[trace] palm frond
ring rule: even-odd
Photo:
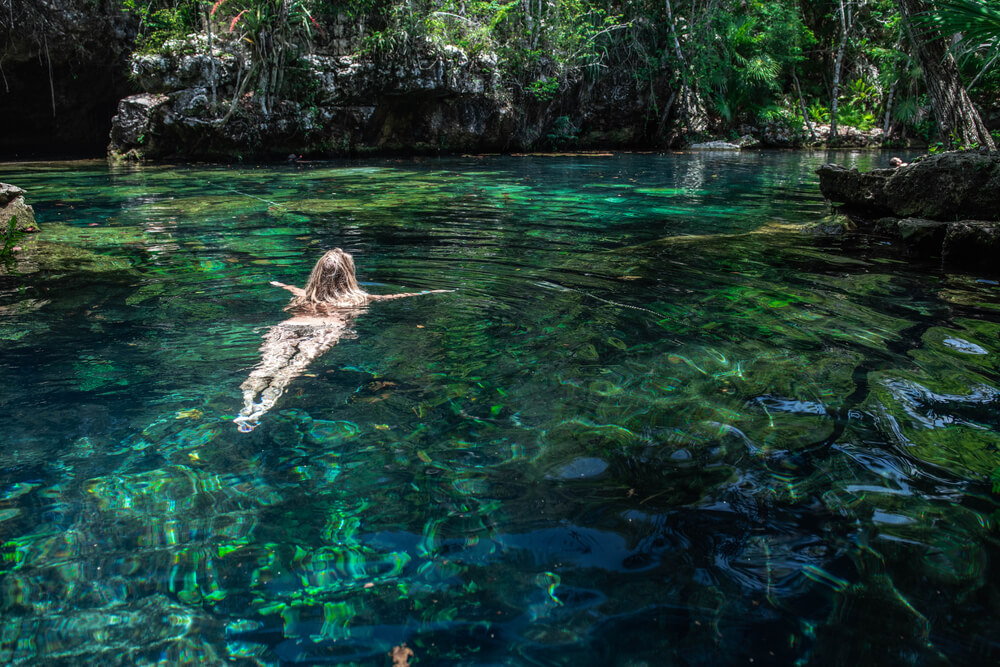
[[[916,17],[915,21],[928,28],[934,27],[946,35],[960,33],[964,41],[982,43],[1000,40],[1000,5],[994,0],[938,0],[934,5],[934,9],[926,14]]]

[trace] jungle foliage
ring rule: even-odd
[[[687,132],[739,133],[743,126],[776,125],[803,133],[819,124],[883,130],[887,140],[918,139],[947,142],[949,137],[938,137],[924,76],[912,45],[922,39],[948,39],[963,83],[984,119],[1000,111],[1000,9],[990,0],[934,0],[912,27],[902,20],[897,0],[589,0],[117,0],[140,21],[140,48],[156,50],[172,37],[205,30],[241,41],[252,54],[252,71],[246,72],[243,86],[253,86],[265,107],[282,95],[295,97],[294,82],[284,75],[284,67],[311,49],[323,50],[329,28],[338,22],[361,28],[353,45],[358,55],[383,60],[404,59],[419,50],[457,48],[470,57],[494,61],[506,88],[526,104],[543,104],[611,73],[632,77],[639,86],[667,81],[673,93],[668,100],[650,93],[651,116],[673,114]]]

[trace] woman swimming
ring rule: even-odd
[[[304,289],[273,281],[272,285],[286,289],[294,295],[286,310],[293,316],[270,328],[261,347],[262,359],[241,386],[244,406],[235,422],[241,432],[250,432],[257,426],[260,418],[272,408],[294,378],[302,374],[311,362],[323,354],[349,333],[350,327],[359,315],[366,311],[368,303],[426,294],[448,292],[453,290],[437,290],[389,295],[373,295],[362,290],[357,282],[352,255],[337,248],[325,253],[314,267]]]

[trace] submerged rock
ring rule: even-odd
[[[846,234],[857,230],[857,226],[850,217],[839,213],[836,213],[823,217],[813,222],[803,225],[802,232],[825,236],[832,236]]]
[[[969,264],[979,264],[996,269],[997,265],[997,259],[1000,255],[1000,222],[965,220],[948,224],[942,247],[942,256],[947,261]]]
[[[948,222],[918,218],[906,218],[882,217],[869,227],[875,233],[897,240],[907,254],[918,257],[939,257],[947,264],[979,269],[997,269],[996,259],[1000,254],[1000,223],[992,221],[966,220]]]
[[[896,228],[905,248],[914,255],[935,255],[940,251],[945,235],[947,224],[939,221],[913,218],[906,218],[897,223]]]

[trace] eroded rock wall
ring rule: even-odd
[[[142,158],[181,157],[199,159],[247,157],[274,157],[306,153],[340,154],[379,150],[419,151],[446,150],[501,150],[512,128],[510,107],[501,96],[495,60],[471,60],[456,49],[425,53],[409,61],[382,65],[348,56],[310,55],[301,60],[304,71],[295,72],[308,88],[304,101],[281,100],[264,113],[251,91],[233,103],[232,98],[247,68],[247,56],[232,48],[215,58],[215,89],[213,102],[211,58],[196,44],[174,49],[187,55],[141,55],[131,58],[132,74],[147,92],[122,99],[112,125],[110,151],[117,156]]]
[[[295,79],[288,95],[263,111],[254,96],[256,81],[245,87],[233,106],[232,99],[246,75],[247,52],[224,31],[216,35],[211,53],[204,34],[168,44],[157,54],[135,54],[137,25],[118,0],[9,0],[0,12],[4,42],[0,88],[0,159],[46,156],[113,155],[128,157],[200,159],[277,158],[290,154],[337,155],[379,152],[451,152],[621,148],[663,146],[674,140],[675,115],[661,117],[660,109],[671,96],[669,75],[639,84],[631,72],[608,63],[600,78],[562,86],[552,97],[536,98],[500,76],[497,59],[487,54],[471,58],[455,46],[410,48],[403,57],[357,56],[366,28],[359,18],[326,17],[313,52],[286,73]]]
[[[212,58],[204,36],[167,44],[163,54],[133,56],[130,61],[131,76],[145,92],[122,99],[111,130],[109,152],[114,157],[130,159],[272,159],[295,155],[352,155],[379,152],[478,152],[648,146],[661,127],[649,122],[651,92],[637,90],[635,79],[610,76],[596,84],[583,82],[543,101],[510,90],[502,79],[497,58],[489,54],[471,57],[456,47],[428,45],[401,58],[379,58],[337,53],[353,42],[346,27],[325,51],[304,56],[287,74],[295,77],[294,99],[279,100],[264,112],[252,86],[242,86],[251,62],[241,45],[217,40]]]

